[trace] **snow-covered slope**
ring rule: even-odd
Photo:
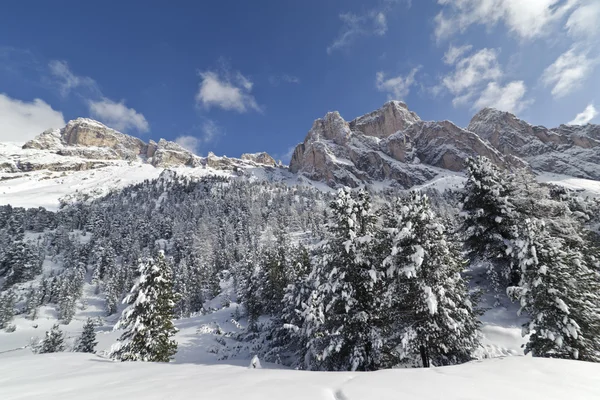
[[[241,366],[223,364],[219,365],[136,363],[119,363],[88,355],[73,353],[43,355],[0,359],[0,396],[3,400],[30,399],[111,399],[122,398],[152,400],[161,399],[262,400],[266,399],[305,400],[378,400],[419,399],[423,400],[482,399],[491,400],[522,399],[533,400],[600,399],[600,386],[598,380],[600,365],[574,361],[512,357],[474,362],[457,366],[426,369],[387,370],[369,373],[332,373],[299,371],[276,369],[251,369]]]
[[[305,179],[299,181],[298,177],[284,168],[276,167],[268,154],[248,155],[242,159],[215,156],[212,152],[206,157],[196,157],[198,165],[190,166],[177,163],[163,167],[153,165],[142,158],[135,158],[128,160],[107,157],[98,159],[87,158],[87,154],[62,155],[48,149],[22,148],[21,144],[13,143],[0,143],[0,205],[8,204],[20,207],[44,207],[50,210],[56,210],[62,201],[67,202],[97,198],[110,192],[145,180],[158,178],[164,170],[172,170],[181,175],[200,177],[207,175],[273,181],[282,181],[292,184],[313,184]]]

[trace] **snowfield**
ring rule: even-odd
[[[226,365],[171,364],[114,362],[95,356],[76,353],[56,353],[0,359],[0,398],[4,400],[45,399],[75,400],[86,399],[162,399],[263,400],[267,399],[354,400],[418,399],[422,400],[483,399],[525,399],[530,400],[575,399],[579,400],[600,398],[600,365],[574,361],[520,357],[498,358],[449,367],[422,369],[385,370],[367,373],[342,373],[312,372],[277,369],[250,369],[244,366]]]

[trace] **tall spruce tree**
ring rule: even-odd
[[[600,276],[586,261],[585,256],[586,248],[569,248],[561,238],[551,237],[543,220],[527,219],[524,224],[520,238],[515,242],[518,264],[522,272],[520,285],[508,288],[509,296],[519,301],[521,306],[520,312],[529,313],[530,321],[523,326],[523,335],[530,335],[525,348],[525,354],[531,352],[533,356],[542,357],[579,359],[586,361],[600,362]]]
[[[83,327],[82,333],[78,339],[74,351],[79,352],[89,353],[93,353],[96,351],[94,349],[97,344],[96,337],[95,329],[95,325],[92,319],[89,317]]]
[[[315,288],[310,292],[304,294],[303,306],[299,311],[302,322],[298,333],[306,339],[305,367],[309,369],[344,370],[374,370],[380,368],[382,343],[379,307],[380,292],[379,279],[381,275],[380,264],[374,251],[375,237],[375,216],[372,211],[368,192],[361,190],[355,197],[347,187],[339,191],[337,197],[330,205],[333,216],[331,224],[331,238],[320,251],[317,263],[308,278],[310,286]]]
[[[9,290],[0,295],[0,329],[6,328],[13,318],[15,314],[15,306],[16,296],[12,290]]]
[[[125,331],[111,351],[111,358],[123,361],[136,361],[169,362],[177,351],[177,342],[172,338],[177,331],[172,322],[174,315],[175,297],[173,291],[173,278],[171,268],[163,252],[161,250],[156,259],[150,258],[139,265],[139,277],[124,301],[129,305],[114,329],[124,328]]]
[[[393,216],[393,220],[388,222],[390,254],[384,261],[388,280],[393,281],[387,286],[386,297],[388,316],[386,344],[386,353],[392,363],[421,358],[422,367],[429,367],[431,361],[435,366],[462,363],[470,360],[472,351],[479,345],[479,328],[478,313],[461,272],[465,264],[457,247],[449,242],[444,226],[431,209],[426,195],[413,191],[409,197],[400,201]]]
[[[506,286],[518,282],[519,270],[513,268],[511,249],[512,240],[517,236],[517,223],[519,219],[513,200],[515,189],[511,176],[497,167],[487,158],[480,156],[466,159],[467,179],[462,207],[462,214],[464,218],[462,231],[465,235],[465,244],[472,264],[482,263],[486,265],[488,277],[492,288],[498,295]]]
[[[35,320],[37,317],[38,309],[41,304],[41,292],[40,287],[34,288],[32,284],[27,291],[25,307],[25,312],[30,319]]]

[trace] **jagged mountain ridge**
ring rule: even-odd
[[[465,159],[470,156],[484,155],[501,167],[510,168],[530,167],[535,170],[559,173],[587,179],[600,179],[600,125],[574,126],[562,125],[558,128],[550,129],[539,126],[533,126],[509,113],[487,108],[476,114],[467,128],[461,128],[449,121],[423,121],[402,102],[390,101],[380,109],[347,123],[338,112],[328,113],[324,118],[316,120],[303,143],[296,147],[290,165],[290,170],[316,180],[324,181],[331,185],[342,184],[355,187],[363,183],[381,180],[393,180],[403,187],[407,188],[431,179],[439,173],[439,168],[454,171],[463,171]]]
[[[283,182],[290,184],[326,185],[333,187],[344,185],[355,187],[364,184],[380,187],[393,186],[404,188],[429,185],[433,182],[462,179],[459,175],[468,156],[483,155],[504,168],[529,167],[533,169],[600,181],[600,125],[572,126],[563,125],[552,129],[531,125],[509,113],[487,108],[476,114],[466,129],[447,121],[423,121],[402,102],[392,100],[379,109],[348,122],[337,112],[331,112],[315,121],[305,140],[295,148],[289,168],[278,168],[274,159],[266,153],[243,154],[240,158],[218,157],[211,153],[204,157],[197,156],[175,143],[164,140],[145,142],[138,138],[123,134],[91,119],[81,118],[69,122],[63,129],[47,130],[21,147],[0,142],[0,199],[3,204],[56,207],[61,199],[71,200],[97,196],[144,180],[157,178],[164,169],[171,169],[193,176],[216,175]],[[40,201],[39,193],[52,193],[48,200]]]
[[[81,118],[70,121],[63,129],[47,130],[22,146],[14,143],[0,143],[0,204],[8,204],[25,207],[44,207],[55,210],[62,203],[95,198],[147,179],[157,179],[165,170],[174,170],[178,173],[196,178],[209,175],[280,181],[292,178],[285,168],[277,168],[274,158],[265,153],[244,154],[241,158],[220,157],[210,153],[205,157],[197,156],[175,143],[161,139],[158,143],[151,140],[147,143],[140,139],[118,132],[92,119]]]
[[[596,180],[600,179],[600,125],[589,124],[581,126],[565,125],[549,129],[543,126],[534,126],[518,118],[511,113],[485,108],[475,115],[466,129],[477,134],[506,156],[516,156],[528,162],[532,169],[568,175],[576,177]]]
[[[205,158],[197,156],[176,143],[161,139],[157,142],[151,140],[147,143],[138,138],[121,133],[104,125],[100,122],[85,118],[79,118],[69,122],[64,128],[45,131],[32,140],[23,145],[23,149],[32,149],[43,150],[63,156],[72,156],[94,160],[113,160],[136,161],[150,164],[156,167],[164,167],[181,166],[198,167],[204,165],[215,167],[225,167],[227,162],[216,162],[216,156],[211,153]],[[266,153],[242,154],[241,160],[264,165],[275,166],[275,160]]]

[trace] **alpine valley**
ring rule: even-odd
[[[26,143],[0,143],[0,398],[103,398],[338,399],[440,398],[439,387],[451,387],[443,398],[531,399],[600,398],[600,319],[600,125],[533,126],[510,113],[484,107],[464,129],[449,121],[423,121],[401,101],[389,101],[379,109],[348,122],[336,111],[314,121],[303,142],[296,146],[288,166],[263,152],[233,158],[215,155],[199,156],[168,140],[146,142],[86,118],[73,119],[62,129],[45,131]],[[336,374],[308,371],[341,371]]]

